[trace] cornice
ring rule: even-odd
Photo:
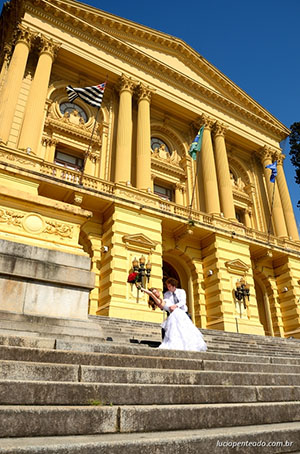
[[[252,122],[273,133],[280,140],[289,134],[289,130],[226,77],[212,65],[181,40],[122,19],[99,10],[69,1],[52,0],[50,4],[47,0],[25,0],[25,6],[27,10],[39,15],[41,18],[49,20],[51,15],[51,22],[98,47],[102,48],[120,58],[145,70],[155,76],[159,73],[161,79],[181,90],[183,89],[194,97],[205,97],[207,102],[218,107],[222,106],[224,110],[232,112],[248,121]],[[107,32],[98,28],[102,18],[112,28],[128,30],[136,36],[142,35],[148,41],[159,43],[175,52],[177,57],[184,55],[189,59],[191,65],[196,65],[230,92],[235,91],[243,103],[252,108],[255,112],[251,111],[214,90],[179,72],[151,56]],[[81,14],[83,9],[85,13]],[[92,23],[87,22],[89,19]]]
[[[99,144],[100,138],[97,132],[95,133],[93,138],[91,139],[91,134],[90,130],[83,128],[85,127],[80,127],[79,125],[75,125],[65,122],[61,120],[48,117],[47,117],[45,121],[45,126],[51,128],[55,131],[57,131],[65,133],[67,132],[77,137],[86,141],[90,140],[95,144]]]
[[[174,165],[169,162],[164,162],[164,161],[154,157],[151,157],[151,160],[152,168],[161,171],[165,172],[168,176],[168,174],[181,178],[185,177],[185,171],[181,168],[178,166]]]

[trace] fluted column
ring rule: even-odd
[[[138,109],[137,132],[137,147],[136,170],[136,185],[138,189],[143,189],[153,191],[151,176],[151,140],[150,117],[150,107],[151,93],[150,89],[142,84],[140,84],[138,88]]]
[[[131,79],[123,75],[120,77],[120,89],[119,110],[117,131],[116,150],[116,157],[115,180],[118,183],[131,183],[131,173],[132,151],[132,96],[135,84]]]
[[[285,155],[282,154],[277,157],[277,172],[278,170],[277,180],[281,201],[284,215],[288,234],[293,240],[299,240],[299,237],[293,209],[287,184],[284,172],[283,165],[283,160],[285,159]]]
[[[272,208],[272,216],[275,229],[275,234],[279,237],[287,237],[287,231],[282,207],[278,187],[276,181],[273,183],[270,182],[271,170],[266,168],[266,165],[272,164],[273,153],[268,147],[264,147],[264,148],[260,150],[259,154],[263,167],[264,173],[267,189],[270,211]],[[274,192],[274,201],[273,198],[273,190]],[[272,199],[273,201],[273,210],[272,207]],[[269,219],[267,219],[268,225],[269,223]],[[274,189],[274,184],[275,186],[275,192]]]
[[[58,50],[59,46],[49,39],[41,37],[40,42],[41,47],[38,61],[33,80],[30,89],[23,121],[19,142],[19,148],[22,149],[29,147],[36,153],[38,152],[38,148],[40,141],[42,132],[42,128],[44,120],[44,111],[53,61]]]
[[[230,174],[224,135],[226,131],[226,127],[218,122],[214,126],[214,132],[215,158],[219,192],[221,210],[223,213],[225,218],[235,220],[235,213],[231,179],[230,178]]]
[[[202,163],[202,168],[204,191],[206,209],[207,213],[212,214],[220,214],[220,206],[217,180],[215,162],[212,143],[211,133],[211,129],[214,123],[214,120],[209,119],[205,116],[201,116],[201,123],[205,125],[204,129],[202,142],[202,146],[200,156]],[[202,178],[199,174],[197,178]]]
[[[13,120],[21,86],[33,37],[34,36],[29,30],[22,27],[18,28],[16,42],[12,57],[6,75],[6,80],[1,91],[0,102],[0,141],[7,143],[8,140]]]

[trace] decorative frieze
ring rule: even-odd
[[[0,223],[20,228],[25,231],[32,234],[48,234],[57,236],[63,238],[73,238],[73,226],[60,222],[56,221],[48,220],[41,216],[35,213],[23,213],[13,210],[1,208],[0,211]]]

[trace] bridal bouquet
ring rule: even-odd
[[[137,283],[138,281],[138,274],[137,272],[133,272],[128,275],[128,277],[127,282],[133,284]]]

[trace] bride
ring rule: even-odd
[[[149,295],[149,305],[154,310],[158,307],[162,310],[170,311],[170,316],[163,322],[162,327],[165,331],[165,336],[162,342],[158,348],[178,350],[201,351],[207,351],[207,346],[200,331],[192,322],[186,312],[177,307],[173,309],[170,307],[174,307],[174,302],[167,300],[162,300],[162,299],[158,290],[154,288],[148,289],[141,288],[142,291]]]

